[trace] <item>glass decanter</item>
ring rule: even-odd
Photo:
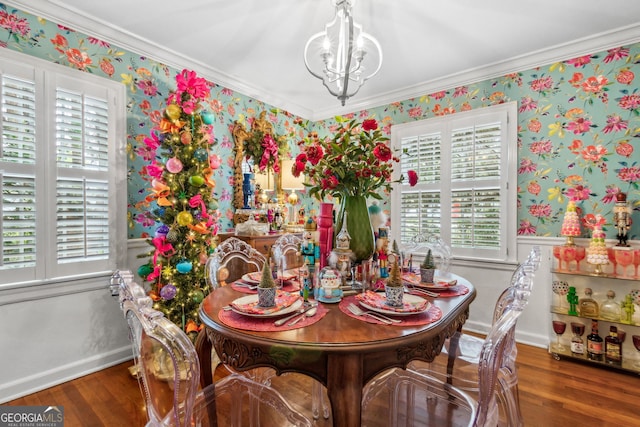
[[[581,317],[597,318],[599,315],[599,307],[596,301],[592,297],[592,288],[585,288],[584,292],[586,297],[579,299],[579,312]]]
[[[607,298],[600,306],[600,317],[605,320],[616,321],[620,321],[621,317],[621,307],[615,300],[615,293],[612,289],[607,292]]]

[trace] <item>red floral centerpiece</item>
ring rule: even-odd
[[[352,238],[350,248],[354,253],[358,261],[368,259],[374,252],[374,240],[366,202],[367,197],[382,199],[381,192],[390,192],[393,183],[404,181],[404,175],[395,181],[391,180],[394,164],[401,160],[395,155],[389,144],[389,138],[382,133],[375,119],[367,119],[362,122],[341,117],[336,117],[338,128],[333,137],[322,139],[314,132],[309,135],[307,139],[299,142],[301,152],[296,156],[292,171],[294,177],[304,173],[308,178],[309,194],[321,201],[328,195],[339,198],[341,207],[337,220],[336,230],[340,230],[344,212],[348,212],[347,219],[347,228]],[[407,173],[411,186],[416,184],[418,177],[414,170]]]

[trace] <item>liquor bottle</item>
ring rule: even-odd
[[[605,342],[605,360],[608,364],[617,365],[621,365],[622,361],[622,347],[619,337],[618,339],[617,328],[616,326],[610,326],[610,334],[606,337]]]
[[[592,320],[592,328],[591,333],[587,337],[587,353],[588,359],[598,361],[603,361],[603,339],[598,334],[598,320]]]
[[[607,292],[607,299],[601,303],[600,310],[600,318],[604,320],[608,320],[617,322],[621,320],[621,306],[615,300],[615,293],[612,289]]]
[[[571,329],[573,333],[573,336],[571,340],[571,352],[575,355],[584,355],[584,340],[581,338],[584,333],[585,327],[583,323],[571,322]]]
[[[599,308],[597,303],[592,297],[592,288],[585,288],[584,292],[586,297],[579,299],[579,312],[581,317],[585,317],[592,318],[599,316]]]

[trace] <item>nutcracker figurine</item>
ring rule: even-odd
[[[627,234],[632,222],[631,218],[632,210],[627,201],[626,194],[622,192],[616,193],[616,202],[613,210],[614,216],[613,220],[616,228],[618,231],[617,235],[618,243],[616,246],[623,247],[629,247],[627,240]]]

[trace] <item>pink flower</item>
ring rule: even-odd
[[[629,55],[629,49],[627,48],[620,47],[618,48],[611,49],[607,50],[608,54],[604,59],[604,63],[609,63],[613,61],[621,60]]]
[[[572,65],[577,68],[583,68],[583,67],[591,62],[591,57],[590,55],[586,55],[580,57],[569,60],[566,61],[567,64]]]
[[[417,173],[413,170],[410,170],[407,172],[409,185],[412,187],[416,185],[418,181],[418,177]]]
[[[536,233],[536,227],[531,224],[530,221],[526,220],[522,220],[518,229],[517,235],[535,235]]]
[[[606,134],[606,133],[615,132],[627,129],[628,126],[627,121],[621,119],[621,117],[616,114],[612,114],[607,116],[607,124],[602,131]]]
[[[567,124],[567,130],[571,131],[575,134],[584,134],[590,130],[591,122],[587,119],[580,117]]]
[[[550,89],[553,85],[553,81],[550,76],[537,79],[533,80],[530,84],[531,89],[534,91],[539,92],[543,92]]]
[[[626,110],[634,110],[640,107],[640,95],[636,94],[626,95],[620,98],[618,102],[619,107]]]
[[[544,140],[540,141],[534,142],[530,145],[530,151],[535,154],[539,155],[543,154],[547,154],[551,152],[552,150],[552,145],[550,140]]]

